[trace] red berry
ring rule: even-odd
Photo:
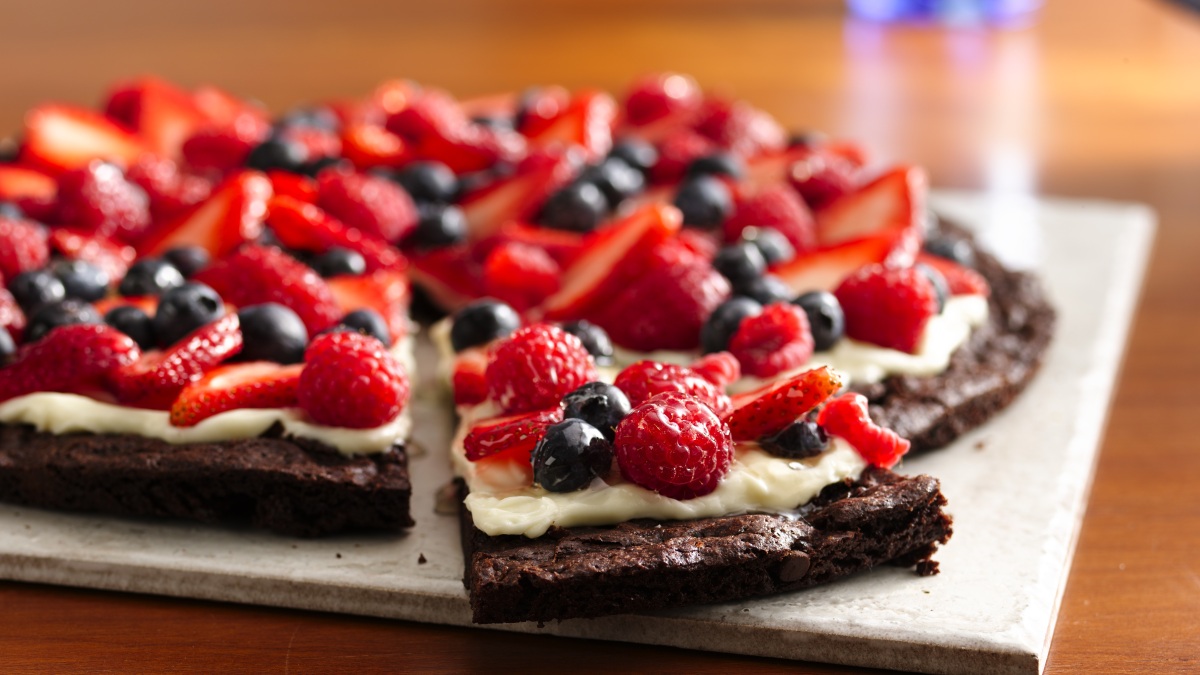
[[[328,213],[347,225],[388,241],[397,241],[415,227],[418,218],[415,205],[407,193],[392,181],[377,176],[332,168],[322,171],[318,177],[318,205]]]
[[[140,359],[115,370],[110,376],[110,383],[118,399],[123,403],[140,407],[168,410],[184,387],[202,377],[221,363],[241,350],[243,344],[237,314],[229,314],[194,331],[163,352],[156,351],[148,352]]]
[[[488,254],[483,266],[484,284],[487,293],[507,303],[519,312],[524,312],[558,290],[560,286],[561,268],[545,250],[534,246],[517,242],[504,242],[494,247]]]
[[[987,298],[990,294],[990,287],[986,279],[979,273],[954,261],[931,254],[921,253],[917,259],[917,263],[927,265],[940,273],[946,282],[950,295],[981,295]]]
[[[9,280],[22,272],[39,269],[47,264],[49,257],[46,229],[28,220],[0,217],[0,279]]]
[[[530,453],[545,434],[547,427],[563,420],[563,411],[560,405],[548,409],[486,420],[474,425],[464,439],[464,451],[468,460],[475,461],[501,453],[510,452]]]
[[[682,178],[689,164],[696,159],[715,152],[718,148],[714,142],[698,133],[685,128],[681,128],[672,132],[657,144],[658,160],[650,170],[650,177],[653,183],[672,183]]]
[[[389,116],[386,123],[387,130],[409,141],[416,141],[427,136],[437,134],[445,136],[453,136],[470,122],[453,97],[441,90],[427,89],[411,99],[406,106]]]
[[[282,138],[302,148],[306,162],[312,162],[324,157],[339,157],[341,153],[341,141],[339,136],[328,130],[311,126],[295,125],[284,129],[280,134]]]
[[[742,101],[730,101],[718,98],[706,100],[697,114],[695,129],[721,146],[745,157],[783,149],[786,143],[786,133],[776,120],[768,114]]]
[[[893,431],[876,425],[869,417],[867,399],[859,393],[847,393],[828,402],[820,412],[817,421],[830,434],[845,439],[872,466],[887,468],[893,467],[912,445]]]
[[[136,360],[140,354],[138,346],[131,338],[108,326],[84,324],[75,324],[56,328],[41,339],[27,345],[18,351],[16,360],[6,368],[0,368],[0,401],[35,392],[84,391],[101,387],[110,373]]]
[[[814,349],[814,342],[807,316],[804,310],[790,303],[778,302],[766,306],[760,314],[744,320],[731,339],[729,349],[737,359],[745,373],[757,377],[768,377],[797,368],[810,359]]]
[[[614,451],[621,473],[627,480],[670,498],[684,500],[712,493],[728,470],[732,459],[733,445],[728,426],[701,400],[679,393],[664,393],[656,396],[633,409],[616,428]]]
[[[701,91],[696,81],[687,76],[673,73],[662,73],[645,76],[634,82],[624,101],[625,118],[630,124],[641,126],[677,113],[688,113],[695,110],[701,103]]]
[[[728,417],[732,435],[735,440],[756,440],[777,433],[797,420],[838,391],[845,384],[842,375],[826,367],[822,367],[800,373],[783,381],[772,383],[754,391],[735,397],[733,413]]]
[[[742,373],[738,359],[732,354],[726,351],[721,351],[708,354],[703,356],[689,366],[693,371],[711,382],[719,388],[724,388],[741,378]]]
[[[791,185],[811,208],[820,209],[853,190],[857,179],[857,167],[846,159],[829,153],[819,152],[810,155],[796,162],[789,168],[788,179]]]
[[[158,222],[168,219],[207,199],[211,195],[213,186],[210,181],[202,177],[180,172],[175,162],[146,152],[127,170],[127,178],[145,191],[150,199],[150,207],[153,221]]]
[[[862,267],[840,283],[835,292],[845,315],[845,334],[854,339],[914,354],[920,343],[926,323],[938,312],[937,293],[929,278],[916,268],[889,268],[879,263]]]
[[[486,378],[487,362],[487,355],[485,350],[477,348],[470,348],[456,354],[451,381],[455,405],[475,405],[483,402],[487,399],[488,391]]]
[[[633,406],[638,406],[658,394],[672,392],[685,394],[704,403],[719,415],[723,417],[729,413],[732,407],[729,397],[714,383],[687,367],[647,360],[643,360],[630,365],[620,372],[614,380],[614,385],[625,393]]]
[[[150,224],[149,200],[144,190],[127,180],[118,166],[97,160],[83,167],[65,172],[58,178],[58,217],[62,224],[133,242]]]
[[[578,338],[555,326],[544,324],[533,324],[519,329],[492,347],[486,374],[489,395],[507,413],[517,413],[546,408],[556,405],[563,396],[586,383],[598,379],[593,359]]]
[[[224,173],[243,167],[251,151],[266,139],[270,131],[270,125],[255,114],[246,113],[237,116],[230,124],[214,124],[199,129],[183,143],[182,153],[188,165],[194,169],[204,171],[213,170]]]
[[[83,260],[94,264],[107,273],[110,279],[122,279],[137,256],[133,247],[118,242],[107,236],[83,232],[63,227],[57,227],[50,230],[49,241],[51,249],[65,258]]]
[[[192,426],[207,418],[230,410],[293,407],[297,405],[297,388],[300,374],[304,366],[299,364],[285,366],[274,363],[259,361],[225,366],[217,368],[196,382],[187,386],[178,396],[171,408],[170,421],[173,426],[181,427]]]
[[[329,426],[355,428],[374,428],[393,420],[404,408],[409,396],[409,381],[401,366],[377,339],[350,331],[337,331],[317,336],[310,344],[305,354],[305,366],[300,376],[297,392],[299,405],[315,423]]]
[[[817,248],[816,229],[811,212],[797,193],[786,185],[781,183],[766,186],[758,190],[742,192],[736,196],[733,211],[723,224],[726,241],[731,242],[738,241],[747,227],[769,227],[783,234],[799,254]]]

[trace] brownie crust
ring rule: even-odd
[[[903,477],[882,469],[869,469],[856,481],[831,485],[796,517],[756,514],[668,522],[638,520],[607,527],[555,528],[535,540],[517,536],[488,536],[474,527],[466,507],[461,508],[465,569],[464,582],[470,593],[474,623],[495,623],[591,617],[743,599],[806,588],[890,562],[916,567],[920,574],[934,573],[937,565],[928,560],[938,543],[944,543],[952,533],[951,518],[941,510],[945,502],[936,479],[927,476]]]
[[[40,432],[28,425],[0,424],[0,501],[60,510],[184,519],[208,523],[247,524],[284,534],[310,537],[350,530],[401,530],[412,525],[409,509],[411,490],[404,447],[397,446],[381,454],[347,457],[315,441],[281,436],[278,424],[261,437],[223,442],[179,445],[134,435],[54,434]]]

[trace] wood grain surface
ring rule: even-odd
[[[1046,672],[1197,672],[1200,662],[1200,263],[1200,17],[1176,5],[1140,0],[1049,0],[1032,26],[998,29],[871,25],[848,20],[841,2],[791,0],[590,0],[586,2],[450,0],[415,3],[358,0],[249,3],[221,0],[200,3],[43,0],[37,3],[4,2],[0,25],[0,130],[17,130],[23,110],[44,99],[94,103],[114,79],[150,71],[189,85],[212,82],[280,109],[300,102],[360,94],[385,78],[403,76],[444,86],[462,97],[547,82],[619,89],[636,74],[667,68],[692,73],[705,85],[745,97],[768,109],[789,126],[863,139],[881,160],[905,159],[929,166],[935,185],[1147,202],[1159,211],[1160,227]],[[552,672],[632,669],[690,673],[855,672],[845,668],[703,653],[0,582],[0,671],[303,672],[337,671]]]

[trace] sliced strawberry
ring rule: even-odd
[[[380,270],[403,270],[407,265],[407,261],[397,249],[378,237],[348,226],[313,204],[308,204],[291,197],[281,196],[270,199],[269,210],[270,225],[282,244],[290,248],[322,253],[332,247],[341,247],[356,251],[364,257],[368,272]]]
[[[679,231],[682,225],[682,214],[673,206],[657,206],[651,205],[634,212],[621,220],[591,234],[584,250],[571,266],[563,273],[561,289],[541,305],[545,316],[553,320],[586,316],[594,307],[615,295],[644,271],[656,247]]]
[[[816,212],[818,242],[824,247],[856,239],[907,229],[919,230],[919,224],[924,216],[927,181],[924,171],[917,167],[903,166],[891,170],[865,185],[843,196]]]
[[[211,196],[213,185],[207,178],[181,172],[174,161],[145,152],[126,172],[128,179],[142,188],[150,198],[150,207],[153,222],[159,222],[173,218]]]
[[[529,89],[521,93],[519,99],[514,101],[513,115],[517,130],[528,138],[532,139],[542,134],[562,116],[571,102],[571,93],[562,86],[542,86]]]
[[[413,282],[422,288],[438,307],[446,311],[455,311],[484,294],[481,268],[472,257],[469,249],[459,246],[452,246],[434,250],[413,260],[409,272]]]
[[[564,412],[560,406],[548,409],[486,420],[475,424],[464,439],[464,449],[467,460],[476,461],[503,452],[519,453],[524,456],[531,452],[544,435],[547,427],[562,421]]]
[[[478,257],[485,258],[495,247],[510,243],[532,246],[542,250],[561,267],[569,266],[580,255],[585,245],[585,234],[530,225],[514,221],[507,222],[492,236],[475,245],[474,252]]]
[[[974,270],[963,266],[951,260],[923,252],[917,256],[917,263],[926,265],[938,271],[946,281],[948,289],[951,295],[980,295],[986,297],[990,296],[990,287],[986,279],[980,274]]]
[[[9,201],[15,201],[23,198],[46,199],[53,199],[56,193],[57,185],[55,179],[42,172],[24,167],[12,165],[0,165],[0,200]]]
[[[328,213],[350,227],[386,241],[398,241],[416,226],[418,216],[414,202],[408,194],[394,182],[382,177],[333,167],[322,171],[317,178],[318,188],[317,204]]]
[[[900,437],[895,431],[877,425],[869,418],[867,398],[857,393],[846,393],[828,402],[819,414],[817,422],[830,434],[844,439],[850,443],[863,459],[872,466],[892,468],[911,447],[910,441]]]
[[[393,343],[404,337],[409,329],[407,315],[410,293],[406,275],[402,271],[388,270],[381,270],[359,276],[338,276],[326,280],[343,315],[359,309],[371,309],[383,317],[388,326]]]
[[[398,167],[408,162],[412,157],[412,152],[404,139],[380,126],[363,123],[354,123],[345,126],[341,132],[342,152],[343,157],[353,163],[355,167],[361,170],[377,167]]]
[[[483,263],[484,292],[507,303],[519,312],[524,312],[559,289],[561,268],[543,249],[515,242],[508,242],[493,248]]]
[[[86,109],[65,105],[45,104],[31,110],[26,114],[22,152],[22,160],[53,174],[83,166],[95,159],[111,161],[127,167],[147,148],[141,140],[101,115]]]
[[[794,165],[798,162],[802,161],[816,153],[814,149],[803,146],[795,146],[774,152],[764,153],[746,160],[746,176],[743,183],[750,187],[758,187],[783,183],[787,181]]]
[[[207,122],[207,118],[197,105],[191,94],[163,80],[152,77],[145,77],[134,81],[120,84],[111,92],[105,105],[105,114],[138,134],[151,151],[168,158],[178,158],[184,141],[200,126]]]
[[[911,265],[920,247],[919,235],[915,229],[908,229],[841,243],[799,256],[770,270],[796,292],[801,293],[813,290],[832,290],[843,279],[864,265],[878,263],[899,266]]]
[[[229,314],[197,329],[165,351],[147,352],[138,360],[118,368],[110,374],[110,384],[120,402],[139,407],[168,410],[184,387],[202,377],[222,362],[242,349],[242,338],[236,314]]]
[[[497,181],[482,189],[464,196],[460,204],[468,224],[470,238],[474,240],[481,239],[494,233],[509,221],[531,221],[549,196],[575,178],[581,167],[581,157],[576,153],[553,148],[532,153],[519,164],[514,174]]]
[[[561,114],[548,121],[537,133],[532,135],[523,128],[523,132],[529,137],[532,147],[543,147],[556,143],[576,145],[584,149],[588,161],[594,161],[604,156],[612,148],[613,140],[612,135],[617,110],[615,101],[606,93],[596,90],[585,90],[576,94]]]
[[[516,132],[471,124],[448,136],[437,133],[427,135],[416,142],[416,154],[425,159],[440,161],[457,173],[465,173],[484,170],[502,162],[512,162],[521,159],[527,151],[525,138]]]
[[[455,405],[476,405],[486,400],[488,393],[486,374],[488,359],[486,348],[468,348],[456,354],[451,379],[452,388]]]
[[[423,139],[436,135],[445,138],[453,138],[470,125],[470,121],[450,94],[440,89],[429,89],[419,90],[411,87],[400,89],[400,96],[387,102],[395,109],[387,110],[386,129],[413,143],[418,143]]]
[[[51,230],[49,236],[49,247],[66,258],[86,261],[94,264],[107,273],[109,278],[113,280],[122,279],[136,258],[136,252],[132,247],[100,234],[84,232],[64,227],[58,227]]]
[[[140,353],[138,346],[131,338],[108,326],[85,324],[73,324],[52,329],[45,337],[22,348],[11,365],[0,369],[0,402],[19,396],[36,392],[75,392],[100,388],[109,375],[136,360]]]
[[[197,245],[207,249],[213,258],[220,258],[244,243],[256,239],[262,231],[267,202],[272,193],[270,181],[261,172],[245,171],[234,175],[217,187],[211,197],[172,220],[157,224],[136,246],[141,256],[158,255],[173,248],[186,245]]]
[[[219,367],[183,389],[173,403],[170,412],[170,424],[177,427],[189,427],[217,414],[231,410],[296,407],[297,403],[297,387],[304,364],[282,365],[270,362],[250,362]]]
[[[733,440],[751,441],[773,435],[797,420],[841,389],[845,383],[843,375],[825,366],[800,373],[786,380],[773,383],[733,398],[734,409],[728,420]]]
[[[287,197],[295,199],[301,202],[315,204],[317,199],[317,188],[316,181],[310,177],[281,170],[270,170],[267,175],[272,185],[273,194],[277,197]]]

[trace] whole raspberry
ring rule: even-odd
[[[827,433],[845,439],[870,465],[886,468],[893,467],[910,448],[910,442],[900,437],[895,431],[878,426],[869,418],[867,400],[862,394],[847,393],[830,400],[819,413],[817,421]]]
[[[789,169],[788,178],[791,185],[811,208],[818,210],[851,191],[854,187],[858,171],[854,164],[842,157],[829,153],[817,152],[793,164]]]
[[[43,338],[22,348],[11,365],[0,370],[0,401],[35,392],[84,391],[101,387],[110,373],[137,360],[141,353],[137,344],[129,337],[113,328],[104,325],[74,324],[55,328]]]
[[[733,452],[733,445],[728,426],[700,399],[672,392],[657,395],[634,409],[617,427],[614,445],[615,454],[621,473],[627,480],[670,498],[684,500],[708,494],[715,490],[721,478],[728,472]]]
[[[730,341],[729,351],[736,357],[744,372],[755,377],[769,377],[799,367],[811,358],[814,348],[814,342],[807,316],[804,310],[790,303],[779,302],[767,305],[761,314],[744,320]]]
[[[176,163],[169,159],[146,152],[127,171],[127,178],[145,191],[149,197],[152,220],[158,222],[179,214],[188,208],[208,198],[212,191],[212,183],[207,179],[200,176],[182,173]]]
[[[328,213],[347,225],[389,241],[397,241],[416,226],[418,218],[415,204],[406,192],[390,180],[377,176],[334,168],[323,170],[318,177],[318,205]]]
[[[586,383],[597,379],[597,373],[591,356],[578,338],[555,326],[544,324],[533,324],[519,329],[492,347],[486,374],[489,395],[509,414],[547,408],[557,404],[563,396]]]
[[[673,73],[660,73],[646,76],[634,82],[624,101],[625,118],[631,124],[638,126],[644,125],[677,113],[688,113],[697,109],[701,103],[702,93],[696,81],[687,76]]]
[[[892,268],[879,264],[872,264],[861,268],[842,281],[834,292],[845,314],[845,335],[854,339],[914,354],[921,341],[926,324],[938,311],[938,300],[936,290],[929,278],[917,268]]]
[[[737,358],[729,352],[721,351],[705,355],[689,365],[692,370],[718,387],[724,388],[741,378],[742,372]]]
[[[0,282],[10,280],[22,272],[39,269],[47,264],[50,255],[45,228],[31,221],[0,216]]]
[[[638,406],[658,394],[673,392],[685,394],[706,404],[717,414],[723,417],[732,410],[732,404],[729,397],[723,393],[722,389],[701,375],[687,367],[647,360],[643,360],[630,365],[620,372],[614,380],[614,385],[625,393],[632,405]]]
[[[719,98],[711,98],[703,104],[697,114],[694,128],[708,138],[742,156],[751,156],[771,151],[781,150],[786,145],[786,132],[772,116],[742,101],[731,101]]]
[[[401,366],[377,339],[352,331],[335,331],[318,336],[308,347],[297,391],[299,405],[313,421],[323,425],[353,428],[371,428],[381,426],[398,416],[407,402],[410,390],[408,378]]]
[[[246,113],[235,116],[233,121],[226,124],[212,124],[201,127],[182,144],[182,155],[191,168],[202,171],[213,170],[223,173],[235,170],[243,166],[252,150],[267,138],[271,130],[269,125],[256,114]]]
[[[743,231],[749,227],[764,227],[776,230],[785,236],[796,252],[801,253],[815,249],[817,245],[815,224],[811,212],[799,195],[787,185],[780,183],[766,186],[757,190],[739,192],[735,198],[733,211],[723,224],[726,241],[735,242],[741,239]]]
[[[718,148],[714,142],[698,133],[685,128],[681,128],[672,132],[657,144],[658,159],[651,169],[649,175],[652,182],[659,184],[676,182],[682,178],[688,166],[696,159],[714,153]]]
[[[93,161],[86,166],[63,173],[58,180],[58,217],[62,224],[132,242],[150,225],[150,205],[146,192],[140,187],[127,180],[119,166],[101,161]]]

